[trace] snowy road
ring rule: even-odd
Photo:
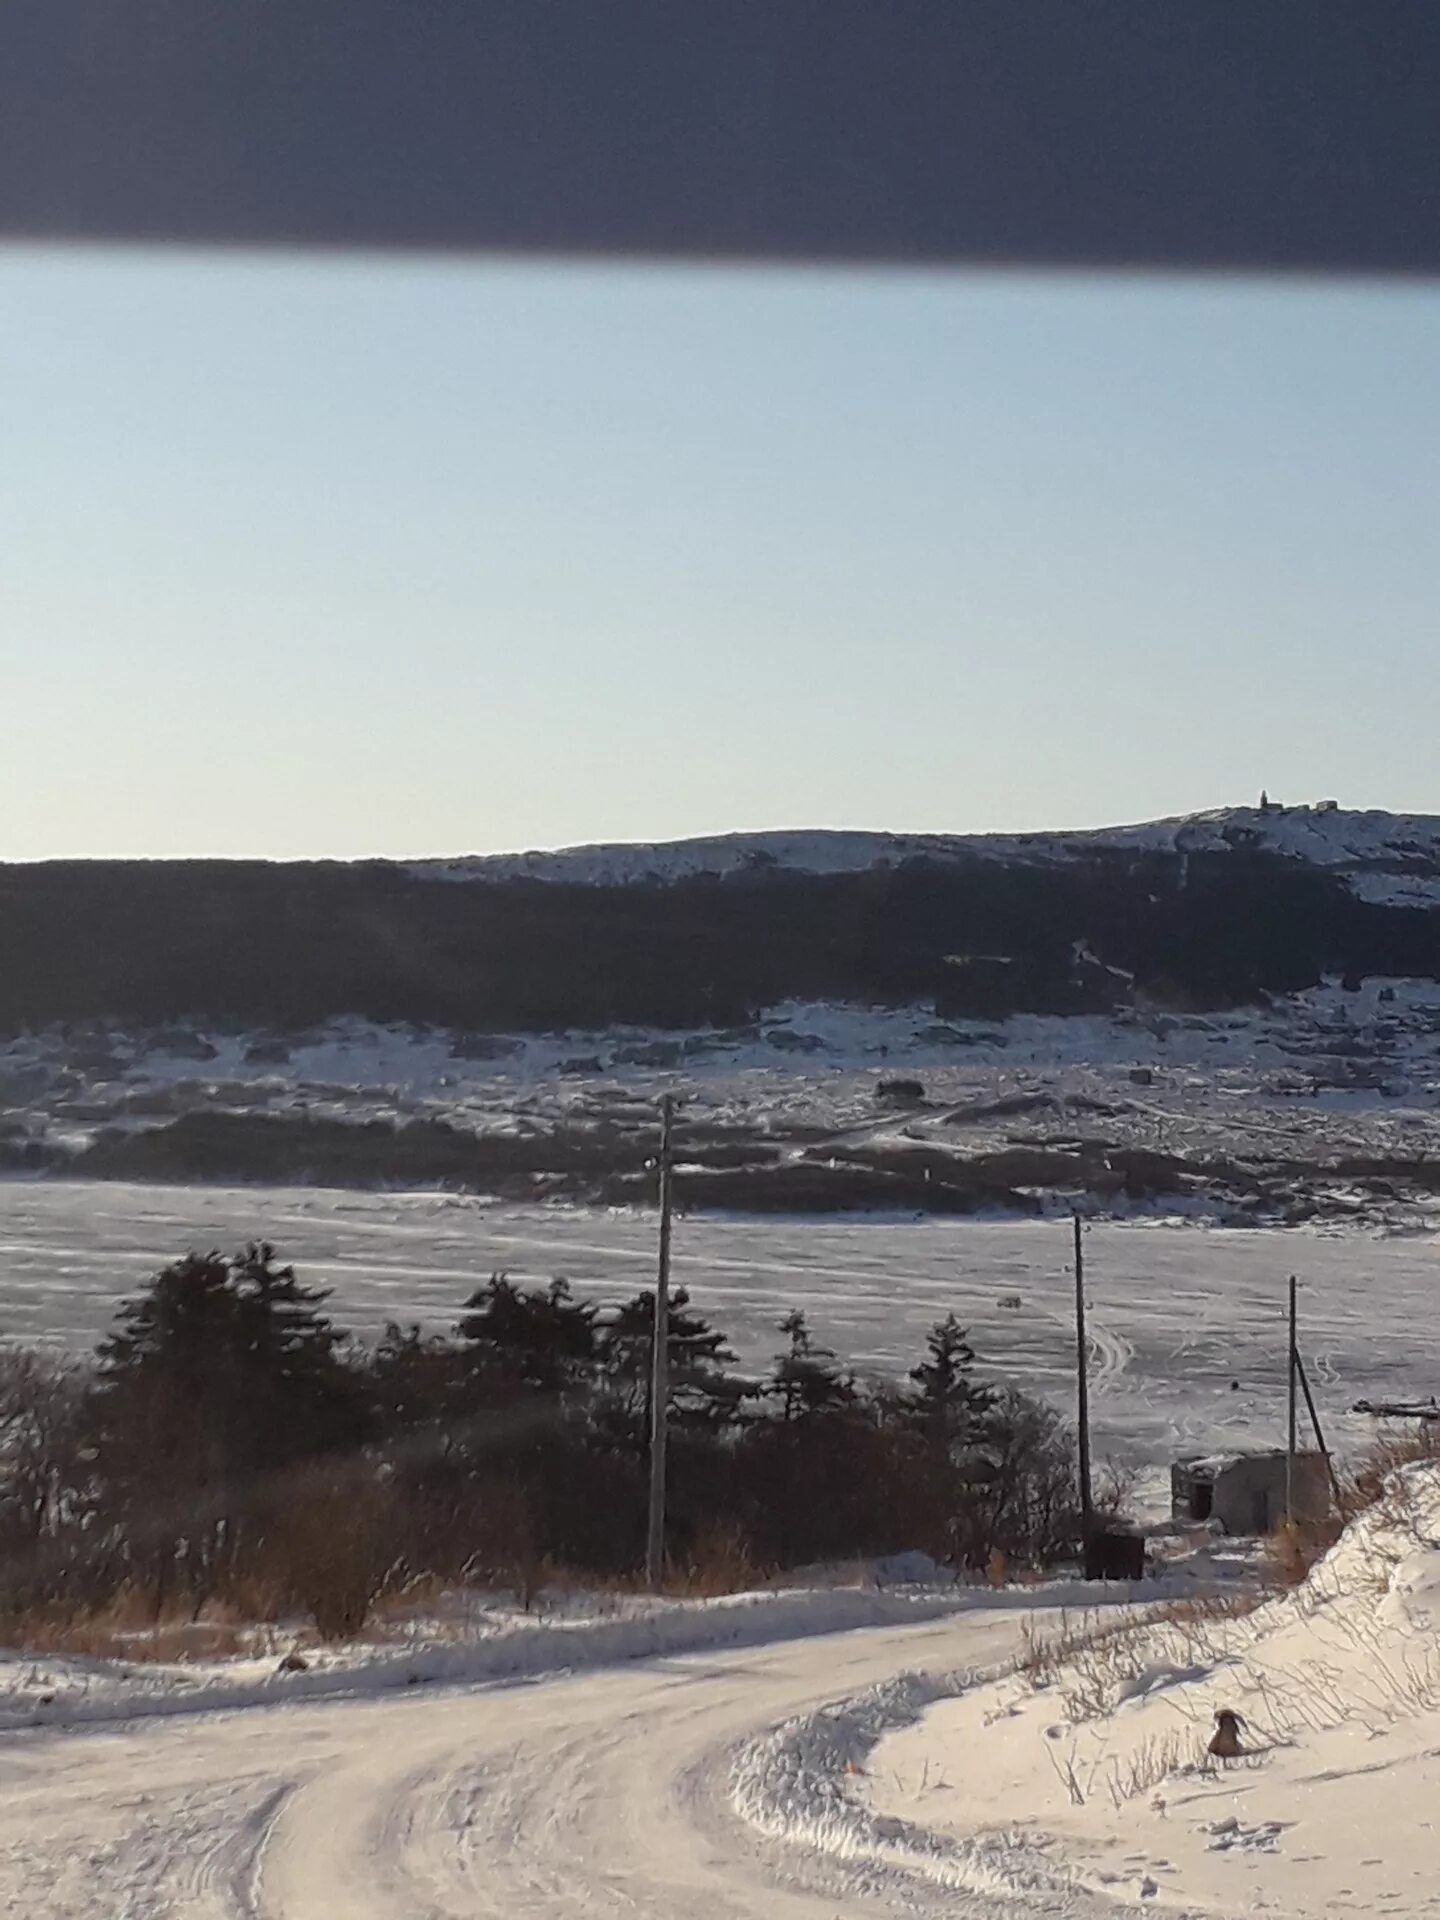
[[[0,1911],[40,1920],[161,1920],[168,1916],[249,1916],[251,1920],[550,1920],[753,1920],[888,1913],[1088,1915],[1093,1904],[1081,1895],[1026,1904],[1017,1897],[942,1889],[889,1863],[764,1838],[736,1814],[728,1786],[736,1746],[774,1723],[907,1670],[995,1667],[1018,1648],[1029,1610],[996,1610],[930,1623],[656,1661],[530,1685],[422,1693],[169,1718],[98,1731],[13,1734],[0,1749]]]

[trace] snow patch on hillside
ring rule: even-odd
[[[1257,850],[1332,870],[1370,904],[1425,908],[1440,904],[1440,817],[1316,806],[1225,808],[1151,822],[1081,831],[974,835],[910,834],[822,829],[731,834],[657,843],[624,843],[412,862],[405,869],[420,880],[497,883],[520,880],[587,886],[667,885],[703,876],[721,879],[783,871],[821,875],[859,872],[917,861],[937,863],[994,862],[1031,866],[1063,865],[1078,861]]]

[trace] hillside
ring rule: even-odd
[[[965,836],[821,830],[724,835],[652,844],[616,844],[416,863],[410,870],[419,878],[497,883],[521,879],[580,885],[668,885],[698,877],[728,878],[778,869],[811,874],[855,873],[919,862],[945,867],[980,862],[1026,868],[1248,851],[1319,867],[1342,879],[1357,897],[1379,905],[1429,907],[1440,904],[1440,817],[1347,811],[1325,802],[1318,807],[1226,808],[1149,823],[1076,832]]]
[[[1083,833],[964,838],[850,833],[763,834],[669,844],[416,863],[70,862],[0,867],[0,1031],[61,1021],[207,1019],[287,1028],[342,1016],[527,1033],[569,1028],[734,1026],[791,999],[868,1003],[931,1000],[948,1017],[1105,1011],[1139,992],[1180,1008],[1224,1008],[1313,986],[1324,975],[1440,976],[1440,819],[1270,807]]]
[[[126,1179],[463,1188],[516,1200],[649,1201],[658,1094],[682,1094],[680,1194],[685,1205],[735,1211],[1033,1212],[1080,1203],[1115,1216],[1152,1211],[1233,1221],[1430,1220],[1440,1184],[1440,959],[1440,820],[1269,808],[1083,834],[944,840],[850,833],[770,835],[443,864],[79,863],[0,868],[0,1169]]]

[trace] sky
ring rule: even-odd
[[[0,271],[0,859],[129,856],[404,857],[803,825],[974,832],[1097,825],[1275,797],[1440,813],[1440,291],[1419,285],[296,258],[9,250]]]

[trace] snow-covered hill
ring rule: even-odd
[[[1323,802],[1317,806],[1225,808],[1152,822],[1084,831],[978,835],[906,834],[841,830],[780,831],[736,834],[654,843],[626,843],[410,863],[407,870],[420,879],[498,883],[518,879],[596,886],[666,885],[701,876],[727,877],[776,870],[816,874],[853,873],[915,861],[945,864],[982,861],[1034,867],[1152,855],[1180,856],[1238,851],[1265,852],[1328,870],[1345,879],[1357,896],[1373,904],[1426,908],[1440,904],[1440,816],[1345,810]]]

